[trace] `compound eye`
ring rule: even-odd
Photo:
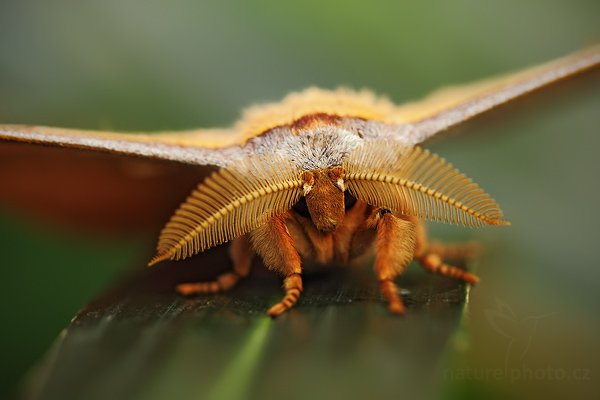
[[[292,208],[292,210],[301,216],[310,219],[310,215],[305,197],[304,196],[300,198],[300,199]]]
[[[350,194],[349,191],[345,191],[344,193],[344,197],[345,211],[348,211],[352,209],[356,203],[357,199]]]

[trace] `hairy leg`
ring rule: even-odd
[[[377,224],[375,270],[380,286],[381,292],[388,302],[388,307],[391,312],[395,314],[404,314],[405,310],[394,279],[403,272],[412,259],[414,254],[416,233],[414,223],[401,219],[395,216],[387,210],[378,209],[373,212],[380,215]]]
[[[253,254],[248,237],[244,235],[233,240],[229,250],[233,265],[233,270],[222,273],[213,281],[183,283],[176,286],[176,290],[183,295],[191,295],[201,293],[214,293],[228,290],[235,286],[240,279],[247,276],[250,272]]]
[[[427,252],[438,254],[442,259],[460,261],[470,260],[476,257],[481,251],[481,246],[475,242],[469,242],[454,244],[443,243],[436,241],[430,241],[427,245]]]
[[[295,305],[303,288],[301,275],[301,260],[299,255],[294,246],[293,240],[287,230],[283,216],[278,216],[273,218],[264,225],[253,231],[250,235],[252,244],[256,252],[261,256],[266,267],[279,273],[284,276],[283,283],[285,294],[281,301],[274,305],[268,310],[267,314],[272,317],[278,316]]]
[[[479,277],[460,268],[444,263],[439,255],[434,253],[429,253],[417,259],[422,266],[429,272],[453,278],[462,280],[471,284],[475,284],[479,282]]]
[[[444,262],[443,259],[462,260],[470,259],[478,252],[479,248],[475,243],[468,243],[456,245],[445,245],[438,242],[429,243],[426,234],[424,225],[417,217],[407,216],[406,220],[410,221],[415,225],[416,231],[416,243],[414,257],[420,264],[424,268],[430,272],[444,276],[462,280],[472,284],[478,283],[479,279],[477,276],[455,266],[450,265]]]

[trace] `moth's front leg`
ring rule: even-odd
[[[283,216],[276,216],[250,234],[252,244],[256,252],[261,256],[266,267],[279,273],[284,276],[283,285],[285,294],[281,301],[274,305],[268,310],[267,314],[272,317],[278,316],[292,307],[297,301],[303,288],[301,273],[301,259],[296,249],[292,238],[287,230]]]
[[[376,246],[375,270],[380,285],[380,289],[382,294],[388,302],[389,311],[395,314],[404,314],[405,309],[398,291],[398,287],[393,280],[402,273],[413,258],[415,245],[415,225],[411,222],[394,216],[389,210],[383,209],[379,209],[374,212],[379,213],[379,217],[376,227],[377,233]]]

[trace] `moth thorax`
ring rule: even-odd
[[[342,221],[345,213],[344,198],[344,183],[341,177],[343,171],[341,167],[335,167],[324,169],[316,170],[304,173],[305,189],[305,196],[308,209],[313,224],[322,232],[333,232]]]

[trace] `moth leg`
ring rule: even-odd
[[[417,259],[421,265],[423,267],[430,272],[433,273],[457,279],[462,280],[471,284],[475,284],[479,282],[479,277],[460,268],[444,263],[439,255],[434,253],[429,253]]]
[[[270,317],[276,317],[292,307],[297,301],[303,289],[303,285],[301,275],[301,259],[296,249],[292,238],[287,230],[283,216],[276,216],[260,227],[255,230],[251,233],[251,242],[256,252],[261,256],[266,267],[283,275],[283,287],[285,294],[281,301],[272,306],[267,312]]]
[[[410,216],[405,217],[414,223],[416,230],[416,244],[414,257],[424,269],[432,273],[465,281],[469,283],[474,284],[479,281],[479,277],[464,270],[458,267],[447,264],[443,260],[444,258],[456,260],[464,260],[473,258],[479,250],[479,246],[471,242],[455,245],[446,245],[438,242],[428,243],[424,225],[418,218]]]
[[[373,211],[380,214],[380,218],[377,222],[376,248],[375,269],[376,274],[379,281],[381,293],[388,302],[388,308],[391,313],[396,314],[404,314],[405,310],[402,300],[398,292],[398,287],[393,280],[402,273],[413,258],[415,245],[415,227],[412,222],[396,217],[389,210],[381,209]]]
[[[300,274],[295,273],[285,277],[283,283],[283,287],[285,291],[285,294],[282,300],[271,307],[266,313],[271,317],[276,317],[280,315],[295,305],[303,289],[302,279]]]
[[[438,254],[442,259],[446,259],[460,261],[473,260],[481,251],[481,246],[475,242],[469,242],[454,244],[443,243],[436,241],[430,241],[427,246],[427,252]]]
[[[229,250],[233,265],[233,270],[222,273],[213,281],[183,283],[176,286],[176,291],[183,295],[190,295],[202,293],[213,293],[230,290],[238,283],[240,279],[246,277],[250,272],[253,255],[248,237],[244,235],[233,240]]]

